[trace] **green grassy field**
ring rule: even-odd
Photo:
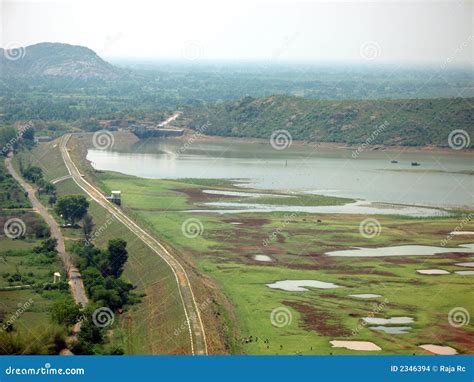
[[[459,306],[473,312],[474,304],[467,296],[472,289],[472,278],[455,274],[436,276],[418,275],[416,269],[439,268],[451,271],[463,269],[453,264],[474,256],[461,254],[414,257],[374,258],[339,258],[324,256],[327,251],[357,246],[375,247],[389,245],[422,244],[439,246],[441,240],[460,223],[462,212],[449,218],[420,219],[389,216],[375,216],[383,228],[380,235],[370,239],[360,236],[359,226],[364,217],[353,215],[314,215],[301,213],[289,215],[284,213],[223,215],[186,212],[199,206],[202,201],[201,189],[212,187],[212,181],[201,182],[202,187],[191,181],[146,180],[113,173],[99,173],[98,178],[105,189],[120,189],[123,193],[123,208],[162,238],[173,245],[179,252],[192,254],[200,271],[218,282],[224,293],[231,301],[237,317],[239,335],[234,338],[235,350],[249,354],[364,354],[348,350],[331,348],[330,340],[371,340],[383,349],[379,354],[425,354],[417,345],[431,343],[452,346],[462,353],[473,353],[472,328],[466,326],[455,328],[449,325],[448,316],[450,310]],[[374,331],[361,324],[360,318],[373,315],[379,317],[406,316],[415,318],[409,334],[392,335]],[[290,292],[268,288],[265,284],[287,279],[318,280],[345,286],[337,289],[312,289],[306,292]],[[192,239],[183,235],[182,227],[188,218],[198,218],[203,233]],[[291,324],[280,328],[273,325],[270,318],[272,311],[283,308],[291,315]],[[383,296],[372,301],[349,298],[348,294],[373,293]],[[467,237],[457,236],[450,241],[450,246],[470,242]],[[264,263],[253,260],[255,255],[268,255],[274,260],[270,263]],[[465,230],[473,229],[473,224],[469,223]]]
[[[181,305],[175,279],[169,267],[131,232],[120,223],[111,218],[104,209],[92,200],[89,200],[90,204],[89,212],[93,218],[97,234],[95,244],[103,248],[110,239],[119,237],[127,241],[128,245],[129,257],[124,273],[125,277],[137,287],[136,292],[143,296],[140,303],[132,306],[121,315],[117,315],[117,323],[110,338],[112,344],[120,345],[129,354],[189,354],[189,334],[185,331],[175,332],[177,326],[186,320]],[[67,174],[67,170],[62,162],[57,142],[37,146],[32,152],[22,152],[21,156],[24,161],[28,161],[43,168],[45,176],[48,180]],[[58,197],[69,194],[79,194],[83,192],[72,180],[68,179],[57,184]],[[81,237],[80,229],[63,228],[63,234],[70,242]],[[15,164],[19,165],[17,157]]]
[[[49,309],[53,302],[65,297],[69,294],[67,287],[60,289],[52,289],[47,286],[53,283],[53,273],[59,271],[63,276],[64,282],[64,272],[58,258],[49,259],[43,254],[37,254],[30,251],[36,246],[40,244],[42,240],[29,238],[22,240],[14,240],[2,235],[0,241],[0,333],[4,330],[6,325],[12,324],[16,331],[29,336],[33,342],[31,347],[41,343],[40,335],[53,328],[49,314]],[[26,222],[32,222],[31,218]],[[36,216],[37,220],[41,218]]]
[[[474,258],[473,254],[450,254],[417,257],[355,258],[327,257],[324,252],[358,246],[374,247],[392,245],[422,244],[439,246],[441,241],[459,225],[466,211],[459,211],[448,218],[408,218],[397,216],[374,216],[381,225],[381,234],[370,239],[360,235],[359,226],[365,216],[349,215],[266,213],[225,214],[191,213],[187,210],[201,208],[204,202],[248,199],[202,194],[203,189],[237,190],[225,181],[199,180],[192,179],[177,181],[142,179],[115,173],[95,172],[80,158],[84,153],[79,146],[74,152],[86,176],[97,184],[107,193],[114,188],[122,191],[122,208],[134,219],[165,242],[194,269],[191,279],[213,286],[198,291],[200,301],[205,301],[205,291],[218,289],[209,308],[203,307],[206,328],[217,332],[215,341],[224,341],[228,352],[243,354],[366,354],[361,352],[332,348],[329,340],[365,340],[374,342],[383,349],[376,354],[426,354],[418,345],[431,343],[452,346],[462,353],[474,353],[473,328],[467,325],[456,327],[449,325],[448,313],[458,307],[474,312],[474,303],[469,296],[473,284],[472,277],[453,274],[436,276],[418,275],[416,269],[442,268],[449,271],[462,270],[454,264]],[[142,286],[148,298],[128,314],[140,316],[141,311],[158,314],[157,304],[164,296],[156,292],[153,282],[161,280],[160,270],[143,248],[134,250],[127,267],[127,278]],[[374,331],[362,324],[361,317],[413,316],[414,321],[408,334],[392,335]],[[287,279],[319,280],[344,286],[336,289],[313,289],[303,292],[291,292],[268,288],[265,284]],[[150,352],[150,332],[141,327],[135,332],[129,352]],[[129,321],[121,317],[121,329],[114,333],[116,339],[126,344]],[[169,311],[173,298],[164,310],[163,323],[171,323],[168,334],[178,319]],[[272,324],[272,312],[283,312],[288,324],[281,327]],[[69,180],[57,185],[61,194],[76,192],[74,183]],[[100,245],[110,236],[128,234],[118,229],[108,229],[97,241]],[[382,295],[378,299],[364,300],[347,297],[358,293],[373,293]],[[91,210],[97,226],[105,224],[105,219],[92,203]],[[472,242],[472,237],[456,236],[449,241],[449,246]],[[190,218],[197,224],[198,235],[183,233]],[[302,200],[315,205],[327,203],[325,198],[314,198]],[[256,255],[270,256],[273,261],[268,263],[254,260]],[[474,230],[474,224],[470,220],[462,230]],[[264,196],[263,201],[276,198]],[[158,333],[155,338],[161,343]]]

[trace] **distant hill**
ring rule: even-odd
[[[109,80],[118,78],[123,74],[122,70],[108,63],[102,59],[93,51],[89,48],[60,43],[40,43],[16,50],[7,51],[0,48],[0,72],[4,75],[8,76],[31,77],[51,76],[54,77],[67,77],[81,79],[98,79]],[[15,59],[18,54],[21,58]]]
[[[293,139],[311,142],[335,142],[351,144],[361,144],[370,139],[371,144],[401,145],[412,146],[428,145],[447,146],[449,133],[455,129],[465,129],[474,140],[474,112],[471,106],[474,102],[473,98],[391,100],[334,101],[326,100],[315,100],[286,96],[273,96],[262,98],[246,97],[238,101],[222,103],[211,107],[190,109],[186,114],[190,121],[189,128],[196,129],[209,121],[209,125],[205,130],[206,134],[223,136],[263,138],[268,139],[274,130],[283,129],[289,131]]]

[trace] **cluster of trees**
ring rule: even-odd
[[[83,195],[68,195],[58,199],[55,208],[56,213],[62,217],[68,224],[75,225],[80,221],[84,235],[84,240],[74,243],[72,250],[77,258],[83,281],[90,304],[84,309],[75,304],[70,298],[57,301],[51,309],[51,317],[54,323],[63,323],[69,328],[80,319],[82,323],[78,339],[73,348],[74,354],[120,354],[124,352],[119,348],[107,349],[104,348],[106,329],[95,325],[92,316],[96,309],[106,307],[115,312],[121,311],[125,306],[137,303],[137,297],[132,293],[134,286],[122,278],[123,270],[128,258],[127,243],[122,239],[115,239],[109,240],[107,247],[103,249],[98,248],[92,243],[91,239],[94,223],[88,212],[89,203]]]
[[[35,131],[32,125],[28,124],[28,125],[22,127],[17,130],[12,126],[9,125],[5,126],[0,126],[0,156],[7,156],[9,152],[17,149],[22,146],[30,148],[34,146]]]
[[[59,198],[56,203],[54,209],[57,215],[58,215],[68,224],[72,226],[76,226],[77,222],[84,218],[87,214],[89,203],[86,198],[82,195],[66,195],[66,196]]]
[[[119,347],[105,348],[106,331],[110,328],[97,326],[94,322],[93,315],[97,309],[106,307],[115,312],[120,312],[127,305],[133,304],[138,300],[132,293],[134,286],[126,281],[121,277],[128,255],[126,248],[127,243],[121,239],[113,239],[108,242],[107,249],[102,250],[89,243],[83,242],[75,244],[73,251],[78,256],[82,277],[90,302],[86,308],[82,309],[70,299],[66,299],[56,302],[51,310],[53,322],[58,323],[62,322],[69,326],[73,325],[80,319],[82,323],[77,340],[72,349],[75,354],[123,354],[123,350]]]
[[[7,171],[3,161],[0,164],[0,208],[25,208],[30,207],[30,203],[24,191],[21,187],[13,178]]]
[[[42,169],[39,167],[30,165],[25,168],[20,160],[20,170],[24,178],[38,186],[38,195],[45,194],[49,195],[48,201],[50,205],[54,205],[57,199],[56,194],[56,188],[54,184],[45,180],[44,178]]]
[[[79,258],[80,266],[83,279],[86,290],[90,298],[94,301],[113,310],[122,309],[126,304],[135,303],[134,297],[129,294],[134,289],[133,285],[125,281],[121,277],[124,266],[128,258],[127,243],[122,239],[113,239],[109,241],[106,249],[102,250],[91,244],[76,245],[75,252]]]

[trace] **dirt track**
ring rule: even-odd
[[[50,228],[51,236],[57,240],[57,250],[67,274],[72,295],[76,302],[84,306],[88,303],[88,300],[79,270],[74,266],[71,257],[66,251],[63,237],[59,226],[55,219],[50,214],[46,207],[43,206],[36,196],[35,192],[36,190],[19,175],[13,167],[11,162],[12,156],[10,155],[5,161],[6,168],[13,177],[22,187],[28,194],[28,197],[35,211],[39,213]]]
[[[84,178],[70,157],[67,147],[71,134],[67,134],[62,137],[60,145],[61,154],[69,173],[78,186],[86,192],[89,196],[129,229],[169,265],[175,276],[188,326],[189,330],[191,351],[192,354],[204,355],[208,355],[206,340],[205,331],[200,314],[186,271],[176,258],[161,244],[153,237],[140,227],[133,221],[117,206],[108,201],[102,193]]]

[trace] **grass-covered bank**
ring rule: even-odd
[[[329,341],[336,339],[372,341],[383,349],[382,354],[426,354],[417,345],[428,343],[452,346],[462,353],[473,353],[472,330],[467,326],[453,328],[446,319],[453,308],[462,307],[470,312],[474,308],[467,296],[472,288],[472,277],[453,274],[438,276],[418,275],[416,269],[442,268],[449,271],[460,270],[456,263],[474,256],[467,254],[447,254],[428,257],[360,258],[334,258],[323,255],[328,251],[357,246],[377,246],[415,244],[438,245],[459,225],[466,211],[459,211],[451,217],[418,219],[398,216],[374,216],[381,225],[381,234],[369,239],[359,233],[360,222],[366,217],[351,215],[266,213],[226,214],[190,213],[186,210],[199,208],[205,201],[228,200],[226,196],[201,193],[203,189],[231,190],[233,186],[223,181],[203,180],[170,181],[141,179],[114,173],[95,172],[84,160],[84,147],[72,140],[72,154],[86,176],[107,192],[113,189],[122,189],[122,209],[174,249],[194,271],[190,278],[205,284],[207,289],[199,289],[199,300],[205,302],[210,293],[213,302],[203,306],[206,325],[216,321],[214,335],[223,339],[229,351],[240,354],[362,354],[358,352],[331,348]],[[405,316],[414,317],[409,334],[391,335],[374,331],[361,324],[360,319],[371,315],[378,317]],[[307,279],[334,283],[344,288],[322,290],[314,289],[304,292],[291,292],[268,288],[265,284],[286,279]],[[280,328],[272,324],[271,312],[282,308],[291,315],[291,323]],[[374,293],[383,296],[374,300],[358,300],[347,296],[355,293]],[[156,278],[157,270],[147,263],[136,266],[152,280]],[[58,192],[72,192],[75,186],[70,179],[58,185]],[[449,240],[449,246],[472,242],[469,237],[457,236]],[[191,218],[199,220],[193,231],[186,231],[186,221]],[[255,261],[256,254],[271,257],[271,262]],[[176,319],[168,316],[161,321],[176,325]],[[153,311],[159,299],[149,300],[149,309]],[[470,220],[462,230],[474,230]],[[136,332],[138,341],[145,340],[140,332]],[[116,333],[123,336],[127,328],[124,323],[123,330]],[[312,203],[324,202],[313,198]],[[106,230],[104,238],[112,231]]]
[[[124,278],[137,287],[136,293],[143,296],[140,303],[130,307],[125,313],[116,315],[116,324],[110,336],[110,344],[120,346],[127,354],[189,354],[189,334],[185,331],[180,331],[175,335],[175,331],[185,319],[175,284],[176,282],[169,267],[131,232],[110,216],[94,200],[90,200],[89,213],[92,217],[95,225],[94,234],[94,242],[99,247],[104,248],[109,240],[115,238],[121,238],[127,241],[129,256],[124,272]],[[20,158],[42,168],[46,179],[53,179],[68,173],[62,161],[56,141],[36,147],[32,152],[24,151],[16,157],[16,166]],[[58,197],[66,195],[84,193],[73,181],[69,179],[57,184],[57,193]],[[83,234],[79,228],[62,228],[64,236],[70,240],[69,247]]]
[[[334,258],[323,255],[328,251],[359,246],[428,245],[439,246],[441,241],[459,225],[466,211],[459,211],[449,218],[410,218],[398,216],[375,216],[381,227],[380,235],[365,239],[359,232],[360,223],[365,217],[357,215],[322,215],[281,213],[222,215],[185,212],[198,206],[205,200],[217,200],[215,195],[203,195],[199,190],[212,188],[229,189],[229,185],[218,181],[214,188],[212,182],[149,180],[112,173],[97,173],[97,177],[105,189],[120,189],[123,193],[123,208],[182,253],[191,254],[201,272],[216,280],[224,293],[232,302],[238,319],[237,324],[239,335],[232,339],[237,350],[247,354],[354,354],[353,350],[331,349],[329,341],[334,339],[365,340],[373,341],[383,349],[383,354],[426,354],[417,345],[430,343],[450,345],[463,353],[473,353],[473,344],[469,337],[472,330],[468,327],[454,328],[449,325],[447,316],[454,307],[463,307],[471,312],[474,307],[467,295],[473,284],[472,278],[455,274],[436,276],[418,275],[416,269],[441,268],[450,271],[463,269],[454,264],[474,256],[459,254],[415,257],[371,258]],[[374,331],[362,325],[360,319],[372,314],[378,317],[405,316],[413,317],[415,321],[409,334],[391,335]],[[307,292],[290,292],[270,289],[265,284],[285,279],[308,279],[335,283],[345,288],[323,290],[313,289]],[[270,320],[271,311],[285,307],[291,314],[291,324],[281,328],[275,327]],[[191,239],[183,234],[183,224],[190,218],[199,220],[201,233]],[[347,296],[359,293],[381,294],[381,298],[373,300],[358,300]],[[449,246],[473,242],[468,237],[456,236],[449,241]],[[274,261],[265,263],[254,260],[256,255],[267,255]],[[473,229],[471,221],[463,229]]]

